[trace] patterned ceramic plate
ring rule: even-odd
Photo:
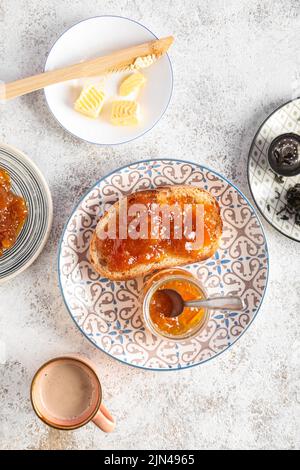
[[[291,133],[300,134],[300,98],[289,102],[274,111],[260,127],[254,139],[250,150],[248,164],[248,176],[250,188],[254,199],[260,211],[267,221],[280,232],[293,240],[300,241],[300,226],[295,223],[295,215],[285,210],[286,196],[287,190],[291,187],[300,182],[300,176],[278,178],[271,169],[268,160],[268,150],[271,143],[277,136],[286,133]]]
[[[194,163],[174,160],[152,160],[136,163],[117,170],[99,181],[82,199],[67,223],[61,241],[59,256],[59,276],[62,291],[66,305],[74,321],[85,335],[99,348],[118,360],[141,368],[163,370],[185,368],[200,364],[216,356],[228,348],[243,334],[255,317],[259,309],[266,289],[268,273],[268,255],[266,241],[262,227],[252,207],[239,190],[218,174]],[[141,307],[138,299],[143,285],[142,278],[124,282],[112,282],[107,279],[101,278],[93,271],[87,256],[90,238],[106,203],[113,203],[121,196],[137,191],[172,184],[187,184],[196,185],[208,190],[218,199],[221,207],[224,229],[221,246],[215,256],[204,262],[187,266],[203,283],[209,295],[220,294],[242,295],[247,307],[244,312],[212,313],[206,330],[196,338],[180,343],[159,339],[145,329],[141,315]]]
[[[52,222],[52,201],[50,192],[47,184],[43,176],[32,160],[18,150],[4,144],[0,144],[0,167],[5,169],[9,174],[11,178],[12,188],[13,192],[20,195],[25,199],[28,209],[28,217],[24,226],[14,246],[10,249],[5,251],[0,258],[0,283],[12,278],[23,271],[31,265],[41,252],[46,242],[49,235]]]

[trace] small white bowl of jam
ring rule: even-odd
[[[185,307],[181,315],[174,317],[169,316],[172,306],[168,297],[164,292],[165,288],[174,290],[180,294],[184,301],[206,299],[207,295],[205,290],[198,280],[189,272],[184,269],[178,268],[173,268],[160,271],[150,277],[145,286],[143,292],[143,315],[146,326],[156,336],[174,341],[190,339],[200,333],[205,327],[208,321],[209,313],[206,308],[195,308]]]

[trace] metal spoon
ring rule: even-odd
[[[171,301],[172,305],[172,309],[170,309],[170,314],[165,316],[172,317],[176,317],[180,315],[185,307],[204,308],[218,310],[229,310],[240,311],[245,308],[244,304],[241,298],[237,297],[218,297],[214,298],[197,300],[189,301],[184,301],[180,294],[176,291],[172,289],[163,289],[161,292],[168,296]]]

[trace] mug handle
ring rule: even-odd
[[[116,421],[115,420],[109,412],[105,405],[102,402],[97,413],[93,419],[93,423],[97,426],[104,432],[109,433],[114,431],[116,425]]]

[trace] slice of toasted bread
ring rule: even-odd
[[[167,186],[151,190],[134,193],[126,198],[127,208],[135,204],[156,204],[160,205],[176,203],[182,205],[187,204],[204,206],[204,226],[205,236],[203,246],[199,249],[190,251],[183,248],[188,240],[180,241],[173,239],[171,234],[168,240],[155,239],[139,240],[133,240],[129,238],[125,240],[120,240],[117,235],[115,240],[104,240],[96,235],[105,232],[110,220],[114,217],[114,213],[118,214],[120,201],[116,202],[100,219],[91,240],[90,247],[90,260],[96,272],[103,276],[112,280],[126,280],[145,275],[157,270],[198,262],[206,259],[212,256],[218,248],[223,226],[218,203],[210,193],[199,187],[183,185]]]

